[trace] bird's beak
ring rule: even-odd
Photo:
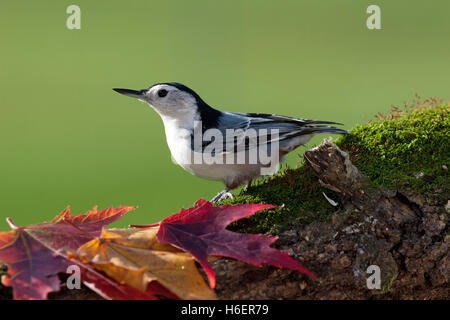
[[[113,90],[121,94],[134,98],[141,99],[143,98],[146,91],[145,89],[141,90],[138,91],[129,89],[113,88]]]

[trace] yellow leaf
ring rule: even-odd
[[[157,228],[147,228],[145,229],[115,229],[103,230],[100,238],[92,240],[78,249],[76,254],[70,253],[69,258],[76,258],[83,262],[88,263],[118,282],[126,284],[144,292],[148,284],[155,280],[182,299],[216,299],[214,292],[209,288],[199,273],[192,256],[172,246],[159,243],[156,238]]]

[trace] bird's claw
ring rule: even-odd
[[[222,191],[217,195],[209,202],[214,203],[215,203],[220,201],[228,199],[228,198],[233,199],[234,199],[233,195],[229,192]]]

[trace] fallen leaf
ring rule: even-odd
[[[203,199],[196,201],[195,207],[185,210],[183,209],[178,213],[166,218],[159,223],[159,229],[156,236],[159,242],[172,245],[193,255],[204,269],[208,277],[211,287],[215,288],[215,276],[214,271],[207,260],[207,256],[223,256],[233,258],[257,266],[265,264],[297,270],[311,277],[316,278],[313,274],[286,253],[270,247],[277,237],[273,237],[255,234],[247,234],[237,233],[227,230],[226,226],[235,221],[252,215],[260,210],[276,208],[272,205],[260,204],[248,204],[226,205],[216,207]]]
[[[13,230],[6,232],[0,232],[0,261],[8,266],[8,274],[2,276],[2,283],[7,286],[13,286],[13,299],[46,299],[49,292],[59,291],[59,281],[57,274],[61,272],[66,272],[67,268],[71,263],[66,259],[66,250],[75,250],[80,246],[93,238],[89,234],[96,235],[100,234],[102,228],[110,223],[119,219],[127,212],[135,208],[132,207],[122,207],[105,209],[100,211],[96,208],[83,215],[77,215],[71,216],[68,208],[63,211],[49,223],[36,224],[22,227],[15,227],[9,219],[7,220]],[[85,232],[81,233],[63,221],[65,219]]]
[[[96,270],[92,266],[80,263],[81,278],[83,279],[83,284],[93,291],[95,292],[105,299],[112,300],[157,300],[161,296],[177,300],[179,298],[156,281],[152,281],[146,288],[145,292],[143,292],[127,285],[119,283]]]
[[[98,270],[103,272],[111,278],[122,284],[126,284],[144,293],[150,283],[156,281],[182,299],[216,299],[215,294],[206,284],[198,271],[192,256],[172,246],[159,243],[156,238],[157,229],[153,228],[145,229],[115,229],[103,230],[100,237],[89,242],[78,249],[76,253],[70,253],[68,258],[78,260],[84,263],[88,263]]]

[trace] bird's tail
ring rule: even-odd
[[[316,134],[321,133],[326,133],[345,134],[350,134],[347,131],[336,127],[330,126],[325,126],[318,125],[314,126],[305,126],[304,129],[303,134],[308,133]]]

